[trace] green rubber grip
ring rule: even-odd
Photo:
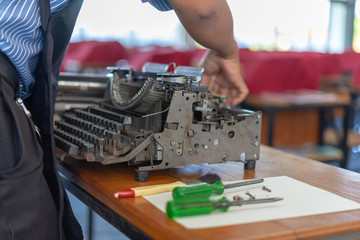
[[[185,186],[177,187],[173,189],[172,194],[174,200],[195,199],[208,199],[212,194],[221,195],[224,191],[224,185],[219,181],[218,181],[213,184],[211,184],[203,182],[204,183],[190,184]]]
[[[215,210],[227,211],[229,207],[229,201],[224,197],[219,200],[199,199],[190,199],[173,201],[169,201],[166,208],[168,217],[170,218],[190,216],[203,215],[209,214]]]

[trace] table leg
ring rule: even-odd
[[[345,115],[344,113],[343,128],[343,137],[341,140],[341,141],[340,145],[343,152],[343,160],[341,163],[341,167],[343,168],[347,168],[348,162],[348,153],[349,149],[347,143],[348,134],[349,124],[349,117],[351,113],[351,106],[346,106],[345,108],[344,106]]]
[[[273,146],[273,135],[274,129],[275,113],[275,109],[271,108],[269,108],[267,112],[268,112],[268,139],[267,143],[269,146]]]
[[[93,216],[94,216],[93,212],[89,207],[88,209],[88,240],[92,240],[93,238]]]
[[[325,110],[324,108],[320,108],[319,111],[319,125],[318,140],[318,144],[320,145],[324,145],[324,141],[323,136],[324,138],[324,132],[326,127],[325,124],[326,126]]]
[[[60,175],[62,181],[66,189],[86,205],[100,216],[119,230],[124,234],[131,239],[143,239],[141,240],[153,239],[143,232],[137,227],[131,223],[127,221],[124,217],[121,216],[106,205],[91,195],[62,175]]]

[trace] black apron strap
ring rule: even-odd
[[[57,86],[57,80],[59,75],[60,69],[73,29],[74,25],[82,4],[82,0],[69,0],[67,6],[59,11],[51,14],[49,0],[39,0],[40,4],[42,26],[45,33],[45,46],[39,57],[39,63],[35,75],[36,80],[32,96],[26,104],[32,113],[32,118],[36,124],[40,129],[43,141],[44,157],[44,168],[43,173],[54,199],[58,211],[60,235],[60,240],[77,240],[83,238],[81,228],[74,216],[65,191],[60,179],[57,168],[57,162],[55,154],[55,144],[53,134],[53,124],[54,104]]]
[[[49,20],[51,16],[50,5],[50,0],[40,0],[39,4],[40,4],[41,22],[42,27],[45,33],[47,32]]]
[[[6,81],[7,81],[10,86],[11,86],[14,91],[18,85],[18,76],[17,72],[15,68],[10,61],[6,55],[0,51],[0,77],[1,77]]]

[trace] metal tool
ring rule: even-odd
[[[33,118],[32,117],[31,113],[26,107],[22,99],[20,98],[16,98],[16,103],[29,119]],[[36,133],[37,139],[41,144],[42,140],[42,139],[41,135],[40,130],[34,123],[34,129]]]
[[[171,218],[189,216],[210,214],[212,211],[218,210],[226,212],[231,206],[240,206],[250,204],[256,204],[273,202],[283,200],[283,198],[273,198],[255,199],[247,200],[229,201],[224,197],[219,200],[199,199],[189,199],[185,200],[169,201],[167,204],[167,215]]]
[[[136,197],[155,194],[157,193],[168,192],[172,191],[175,187],[183,186],[192,184],[196,184],[204,182],[209,183],[214,183],[220,179],[220,178],[217,174],[209,173],[202,176],[200,178],[181,181],[177,181],[172,183],[164,184],[150,185],[148,186],[136,187],[124,190],[118,191],[113,195],[117,198],[127,198]]]
[[[206,183],[202,183],[190,185],[179,187],[174,188],[172,194],[174,200],[187,199],[205,198],[209,198],[212,194],[219,195],[223,194],[223,193],[225,189],[239,187],[254,184],[261,183],[265,180],[261,178],[262,179],[257,179],[229,184],[223,184],[222,182],[218,181],[213,184]]]
[[[233,198],[233,200],[237,201],[242,200],[244,199],[239,195],[234,195]]]
[[[249,191],[246,191],[245,194],[249,196],[251,200],[255,200],[256,199],[254,195],[253,197],[252,193],[251,195]]]

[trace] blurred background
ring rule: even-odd
[[[360,34],[359,30],[360,6],[360,1],[350,0],[243,0],[228,0],[233,15],[235,26],[235,34],[239,47],[244,47],[256,50],[277,50],[312,51],[338,53],[353,48],[356,52],[360,52]],[[112,40],[120,42],[123,46],[130,47],[152,45],[173,46],[180,49],[192,47],[194,44],[184,31],[173,11],[165,12],[159,12],[149,4],[143,4],[139,1],[112,0],[103,0],[100,8],[97,0],[88,0],[84,3],[73,34],[72,42],[92,40]]]
[[[315,89],[319,88],[321,79],[338,76],[351,75],[354,84],[360,83],[360,71],[357,70],[360,65],[360,0],[247,0],[228,0],[234,19],[234,32],[239,48],[241,62],[244,68],[244,75],[251,93],[260,93],[266,91],[276,92],[292,89],[306,88]],[[124,66],[139,70],[145,62],[169,63],[173,62],[179,65],[198,65],[200,60],[204,53],[204,49],[192,40],[180,23],[173,11],[163,12],[158,11],[148,3],[144,4],[140,1],[104,0],[99,8],[99,3],[94,0],[85,0],[75,27],[71,42],[62,67],[62,72],[105,72],[107,66]],[[287,67],[299,68],[298,72],[311,72],[306,80],[302,75],[300,80],[294,79],[286,86],[279,86],[279,82],[284,82],[278,76],[278,69],[281,64],[271,65],[272,71],[266,78],[272,80],[272,86],[259,86],[264,80],[259,81],[253,73],[254,65],[258,71],[262,71],[261,63],[268,61],[279,56],[289,58],[291,53],[292,60],[308,61],[307,65],[313,65],[311,69],[299,69],[300,65]]]

